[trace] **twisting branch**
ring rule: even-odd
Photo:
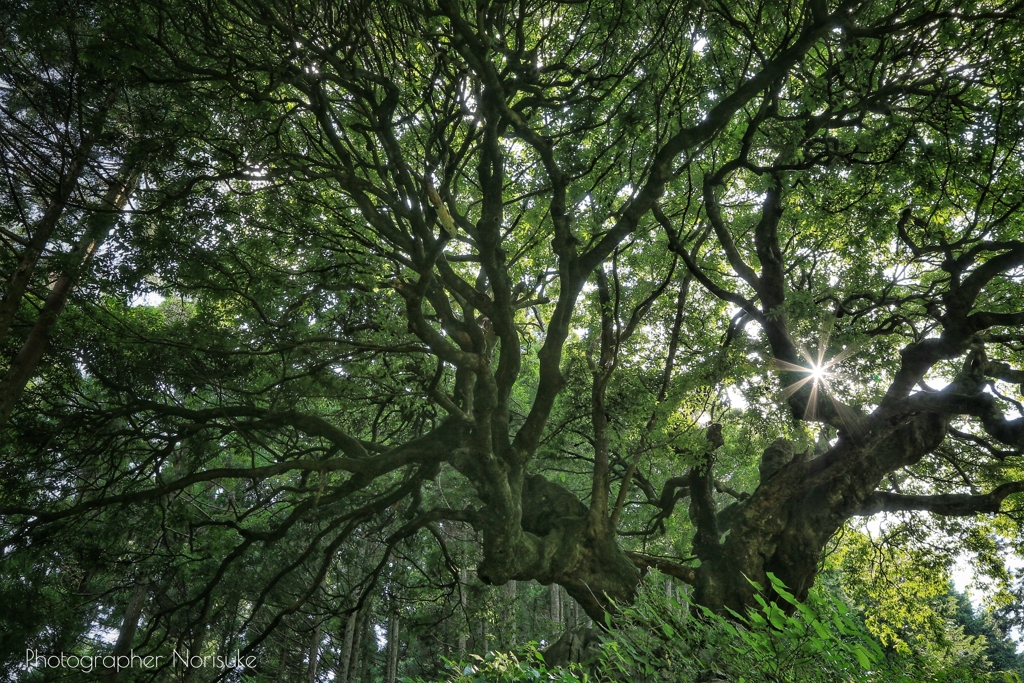
[[[641,568],[652,568],[656,569],[664,574],[674,577],[685,583],[692,585],[696,582],[696,571],[693,567],[688,567],[672,560],[637,552],[627,551],[626,556],[635,564]]]
[[[870,495],[854,513],[859,516],[868,516],[881,512],[914,511],[923,511],[946,516],[970,516],[986,513],[998,513],[1002,511],[1002,503],[1008,496],[1024,492],[1024,481],[1016,481],[1000,485],[987,494],[976,495],[964,494],[920,495],[906,495],[888,492],[876,492]]]

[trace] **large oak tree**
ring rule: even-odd
[[[52,83],[30,83],[34,63],[54,51],[11,30],[5,35],[0,112],[5,132],[3,225],[5,383],[2,442],[4,561],[44,556],[93,580],[97,555],[135,560],[113,579],[124,591],[126,623],[140,619],[127,585],[143,585],[153,595],[148,639],[200,642],[231,613],[249,650],[333,585],[348,585],[355,599],[336,596],[337,609],[356,610],[399,547],[422,533],[448,551],[451,529],[468,526],[481,540],[476,575],[491,584],[530,580],[561,585],[597,620],[614,601],[631,601],[644,569],[653,567],[694,585],[699,603],[742,610],[771,571],[802,596],[813,583],[827,542],[850,518],[890,510],[965,517],[999,512],[1017,526],[1024,483],[1020,386],[1024,379],[1021,5],[960,0],[669,2],[570,1],[168,2],[82,4],[80,20],[51,38],[69,64],[87,44],[95,79],[88,83],[45,70]],[[93,263],[74,255],[78,222],[92,220],[107,240]],[[42,90],[79,108],[76,118],[31,94]],[[48,146],[59,145],[66,162],[54,170]],[[51,308],[45,292],[60,287],[64,298]],[[34,26],[22,7],[13,27]]]

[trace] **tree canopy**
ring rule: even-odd
[[[116,652],[236,645],[241,654],[299,651],[281,633],[320,633],[330,618],[343,625],[337,676],[347,679],[353,632],[371,602],[436,601],[439,621],[467,607],[467,570],[481,586],[558,585],[595,621],[635,599],[642,574],[652,567],[692,587],[695,602],[719,613],[756,607],[773,575],[804,599],[850,520],[888,512],[915,545],[939,545],[945,559],[969,552],[1012,592],[1006,557],[1023,552],[1024,494],[1024,6],[1015,0],[472,0],[316,1],[244,0],[21,0],[0,7],[0,273],[0,473],[0,592],[42,609],[0,618],[15,658],[27,647],[66,651],[102,624],[113,625]]]

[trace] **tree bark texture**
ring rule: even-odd
[[[355,632],[359,618],[359,609],[351,612],[345,622],[345,631],[342,640],[342,644],[337,671],[337,680],[341,683],[348,683],[353,656],[353,649],[355,638]]]

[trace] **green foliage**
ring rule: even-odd
[[[744,683],[775,683],[813,681],[857,681],[904,680],[895,678],[878,643],[864,627],[858,616],[833,594],[812,589],[804,602],[799,601],[772,575],[771,580],[775,601],[756,594],[760,608],[743,615],[732,613],[732,620],[693,604],[684,592],[678,600],[659,589],[664,580],[657,576],[636,606],[623,609],[624,625],[615,627],[605,649],[607,660],[603,667],[609,679],[647,681],[712,680],[716,677]]]
[[[866,627],[861,614],[847,606],[833,589],[812,589],[805,601],[798,601],[774,575],[771,579],[772,601],[758,594],[759,609],[727,618],[693,604],[686,591],[680,591],[657,572],[651,572],[635,605],[625,606],[609,623],[600,648],[588,661],[564,667],[548,667],[533,644],[515,652],[491,652],[464,662],[449,662],[448,683],[502,683],[516,681],[627,681],[641,683],[677,681],[731,681],[737,683],[913,683],[924,680],[954,683],[988,683],[1020,681],[1014,672],[991,672],[972,665],[978,662],[946,661],[941,667],[921,656],[885,649]]]
[[[547,667],[543,656],[534,643],[530,643],[516,652],[503,652],[491,651],[484,656],[472,655],[467,663],[449,660],[444,660],[451,673],[444,680],[448,683],[515,683],[519,682],[556,683],[584,683],[595,679],[577,664],[566,667]],[[407,683],[423,683],[424,679],[418,678],[401,679]]]
[[[1005,625],[1000,628],[992,611],[984,610],[977,616],[967,598],[952,588],[948,554],[922,540],[922,532],[893,523],[879,539],[851,527],[838,539],[827,561],[826,581],[840,591],[863,616],[866,627],[883,645],[894,659],[912,661],[927,679],[971,680],[972,671],[1024,675],[1024,660],[1015,653],[1015,643],[1007,639]]]
[[[761,612],[751,611],[745,616],[731,612],[747,629],[737,628],[726,622],[724,626],[730,634],[740,636],[756,663],[754,668],[769,681],[812,680],[859,680],[862,672],[868,672],[882,664],[884,658],[881,649],[859,622],[851,616],[849,608],[834,596],[812,588],[803,602],[797,600],[775,575],[768,573],[772,595],[780,597],[782,602],[768,602],[760,593],[754,596],[761,608]],[[702,607],[706,616],[711,612]],[[763,588],[755,584],[759,591]]]

